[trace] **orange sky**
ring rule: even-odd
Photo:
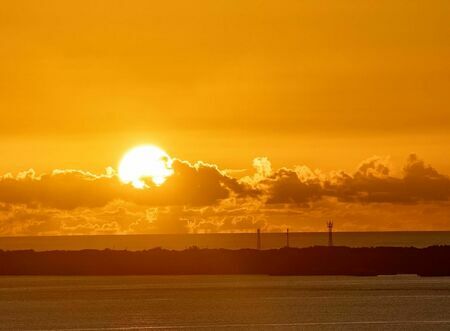
[[[146,143],[158,145],[174,157],[194,163],[199,160],[217,165],[221,169],[247,169],[235,176],[254,175],[252,164],[254,157],[269,157],[273,169],[303,165],[328,173],[340,169],[353,176],[362,161],[373,156],[390,157],[390,176],[403,177],[408,155],[415,153],[442,176],[450,174],[449,146],[450,142],[450,2],[446,0],[414,1],[256,1],[174,1],[170,2],[138,1],[18,1],[5,2],[0,13],[0,154],[0,174],[14,173],[32,168],[39,174],[57,169],[76,169],[101,174],[107,166],[116,167],[124,152],[135,145]],[[424,224],[414,208],[390,203],[393,210],[385,219],[407,218],[411,221],[392,225],[387,221],[381,226],[368,219],[370,229],[450,229],[450,208],[429,198],[426,206],[442,214],[436,224]],[[299,229],[316,228],[306,220],[325,217],[316,207],[313,214],[291,221]],[[27,232],[6,228],[0,232],[10,234]],[[363,229],[362,225],[351,225],[347,228]],[[297,205],[296,210],[304,214],[305,209]],[[363,208],[358,202],[352,208]]]

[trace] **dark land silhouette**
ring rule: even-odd
[[[397,247],[354,248],[344,247],[327,247],[318,246],[307,248],[286,248],[265,250],[247,249],[234,250],[222,249],[199,249],[194,247],[182,251],[168,250],[157,248],[143,251],[107,250],[54,251],[37,252],[32,250],[12,251],[0,251],[0,275],[168,275],[205,274],[257,274],[280,275],[353,275],[360,276],[406,274],[416,274],[422,276],[450,276],[450,246],[433,246],[425,248]]]

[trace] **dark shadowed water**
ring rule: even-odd
[[[450,330],[450,278],[422,278],[414,276],[359,277],[281,277],[259,276],[143,276],[111,277],[0,277],[0,330],[150,330],[154,329],[213,330],[229,329],[234,330]]]
[[[0,237],[0,249],[9,250],[25,249],[44,250],[62,249],[67,250],[92,249],[117,249],[140,250],[161,247],[171,249],[184,249],[191,246],[197,246],[201,248],[227,248],[232,249],[256,247],[256,233],[229,233],[227,234],[194,234],[164,235],[160,234],[150,235],[109,235],[87,236],[57,236],[35,237]],[[336,232],[333,236],[334,244],[343,246],[358,247],[383,246],[424,247],[435,245],[450,245],[450,232]],[[290,233],[290,246],[295,247],[306,247],[318,245],[328,245],[328,233]],[[262,233],[262,249],[285,247],[286,243],[286,233]]]

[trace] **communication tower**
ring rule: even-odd
[[[331,247],[333,246],[333,220],[332,222],[331,220],[327,222],[328,234],[328,246]]]

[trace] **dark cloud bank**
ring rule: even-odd
[[[397,211],[416,211],[414,206],[427,206],[439,214],[439,227],[450,227],[450,222],[445,215],[449,211],[450,179],[422,161],[416,155],[409,155],[401,176],[393,176],[388,162],[384,158],[373,157],[361,163],[356,172],[352,174],[341,171],[325,173],[302,166],[291,169],[283,168],[273,171],[267,158],[254,159],[254,175],[238,179],[230,176],[216,166],[201,162],[194,164],[185,161],[173,160],[174,174],[161,186],[152,186],[145,189],[136,189],[129,185],[121,183],[112,169],[100,175],[78,170],[57,170],[50,174],[38,175],[32,170],[15,175],[3,175],[0,180],[0,233],[8,234],[75,233],[134,233],[158,231],[171,232],[200,231],[246,231],[260,226],[276,230],[278,226],[290,225],[308,229],[305,219],[317,219],[340,215],[351,223],[356,216],[350,213],[356,210],[364,216],[363,207],[370,211],[382,207],[392,212],[385,217],[390,220]],[[414,222],[421,222],[412,216]]]

